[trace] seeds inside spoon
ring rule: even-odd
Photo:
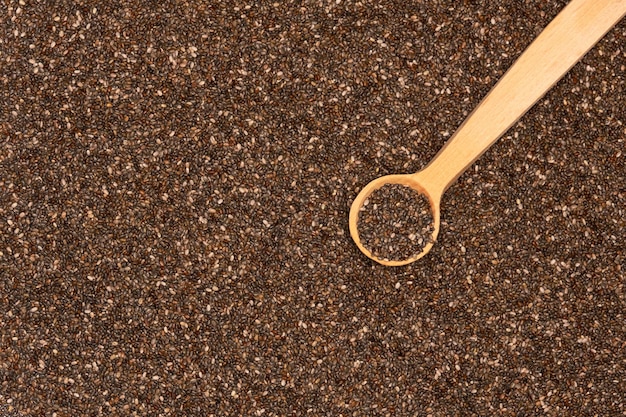
[[[388,260],[401,260],[409,258],[422,251],[422,247],[433,242],[432,235],[434,230],[432,226],[433,220],[430,208],[430,203],[426,197],[410,187],[400,184],[385,184],[365,201],[359,212],[359,229],[361,240],[364,246],[377,258]]]
[[[474,161],[478,158],[519,119],[599,41],[626,13],[626,0],[572,0],[553,20],[518,59],[462,124],[434,158],[423,170],[413,174],[399,174],[380,177],[367,184],[356,197],[351,207],[349,218],[350,233],[357,246],[365,255],[382,264],[390,266],[405,265],[419,259],[429,252],[438,236],[440,223],[440,204],[442,195]],[[371,194],[387,184],[402,184],[414,189],[430,201],[432,217],[432,239],[421,247],[417,246],[415,251],[404,260],[395,255],[381,257],[373,253],[372,249],[364,246],[359,232],[360,210]]]

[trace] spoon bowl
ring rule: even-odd
[[[365,186],[356,197],[351,206],[349,217],[349,227],[351,236],[359,249],[368,257],[386,266],[399,266],[406,265],[425,256],[432,248],[437,238],[440,227],[440,204],[441,192],[428,184],[419,180],[423,178],[420,172],[413,174],[397,174],[380,177],[372,181]],[[401,260],[390,260],[377,257],[367,248],[363,244],[360,238],[358,227],[359,214],[365,202],[373,192],[388,184],[398,184],[407,186],[418,192],[428,198],[433,221],[433,231],[430,240],[422,247],[420,251],[410,258]]]

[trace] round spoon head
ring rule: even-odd
[[[349,225],[350,233],[357,247],[367,256],[371,259],[381,264],[388,266],[399,266],[406,265],[419,259],[428,253],[434,244],[438,235],[440,226],[440,210],[439,206],[440,198],[440,194],[429,192],[427,187],[419,182],[419,173],[416,174],[389,175],[378,178],[372,181],[364,187],[354,200],[351,207],[349,217]],[[382,259],[374,255],[369,249],[365,247],[361,241],[358,230],[359,213],[367,198],[375,191],[387,184],[399,184],[407,186],[413,189],[428,198],[433,221],[433,229],[431,239],[423,246],[419,252],[407,259],[397,260]]]

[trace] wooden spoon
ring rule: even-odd
[[[626,13],[626,0],[572,0],[551,22],[518,59],[462,124],[434,158],[424,169],[416,173],[383,176],[367,184],[357,196],[352,204],[349,216],[349,225],[351,236],[361,251],[370,258],[384,265],[395,266],[405,265],[419,259],[429,252],[439,233],[440,221],[440,202],[443,194],[474,161],[478,158],[521,117],[597,43]],[[421,252],[406,260],[385,260],[377,258],[361,243],[357,227],[359,211],[370,194],[385,184],[404,184],[427,196],[430,202],[434,226],[432,242],[421,248]]]

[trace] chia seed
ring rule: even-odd
[[[434,224],[429,201],[427,197],[410,187],[400,184],[387,184],[372,193],[361,208],[358,225],[361,242],[375,257],[385,260],[402,260],[412,258],[421,252],[426,244],[433,242],[432,236],[434,229]]]

